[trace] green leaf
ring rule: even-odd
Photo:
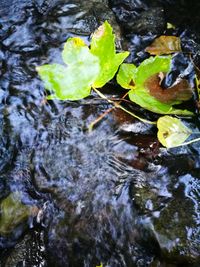
[[[117,81],[120,86],[126,89],[134,89],[135,83],[135,75],[137,71],[137,67],[133,64],[127,64],[125,63],[120,66],[119,71],[117,75]]]
[[[165,73],[169,72],[171,63],[172,56],[157,56],[155,57],[151,57],[143,61],[139,66],[136,74],[135,81],[137,85],[144,85],[145,80],[153,75],[157,73],[163,72]]]
[[[145,82],[148,78],[157,73],[161,72],[166,73],[170,71],[171,56],[161,57],[163,56],[158,56],[154,57],[151,57],[141,63],[141,64],[137,69],[134,76],[135,76],[135,87],[131,90],[129,92],[129,96],[130,100],[134,102],[144,108],[150,111],[160,114],[167,114],[188,115],[192,115],[193,113],[187,110],[176,109],[171,105],[179,103],[181,102],[176,101],[174,103],[170,104],[163,103],[156,99],[155,97],[151,96],[148,90],[149,89],[145,87]]]
[[[91,44],[91,50],[92,54],[98,57],[100,61],[100,74],[97,78],[93,84],[93,87],[98,88],[104,86],[107,82],[113,78],[119,67],[119,66],[129,54],[129,52],[125,52],[116,54],[115,45],[115,36],[112,32],[112,28],[110,24],[106,21],[105,23],[98,28],[95,32],[92,37]]]
[[[75,37],[73,38],[69,38],[65,44],[64,47],[62,54],[63,61],[68,65],[72,64],[76,64],[78,62],[85,62],[83,61],[87,60],[88,52],[88,48],[87,46],[81,38]]]
[[[72,100],[76,100],[84,98],[90,95],[91,87],[94,82],[98,76],[100,71],[99,60],[96,56],[92,55],[89,49],[80,38],[74,37],[76,38],[70,38],[66,43],[62,54],[64,62],[68,64],[68,66],[64,66],[59,64],[54,64],[44,65],[37,68],[38,73],[44,82],[47,90],[54,91],[52,95],[48,96],[48,99]]]
[[[182,144],[191,134],[192,133],[190,129],[183,124],[179,119],[168,116],[163,116],[158,119],[157,124],[158,130],[158,134],[157,134],[159,142],[164,146],[168,148],[170,148],[178,146]]]

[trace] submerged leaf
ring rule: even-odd
[[[181,145],[191,134],[192,133],[190,129],[183,124],[179,119],[168,116],[162,116],[164,117],[160,117],[157,122],[158,132],[157,137],[158,135],[158,139],[162,145],[168,148],[176,147],[177,146]]]
[[[130,100],[134,102],[144,108],[150,111],[160,114],[167,114],[188,115],[192,115],[192,112],[185,110],[177,109],[173,108],[172,104],[176,104],[181,102],[179,101],[175,101],[171,104],[163,103],[150,94],[150,92],[147,86],[146,81],[151,77],[161,72],[166,73],[170,70],[171,56],[164,57],[162,56],[158,56],[154,57],[151,57],[141,63],[141,64],[137,69],[137,70],[135,74],[135,88],[129,91],[129,96]]]
[[[111,25],[106,21],[105,23],[98,28],[95,32],[92,37],[91,44],[91,50],[92,54],[98,57],[100,61],[100,73],[93,84],[93,87],[99,88],[103,86],[110,80],[113,78],[119,67],[119,66],[129,54],[129,52],[117,53],[116,54],[115,45],[115,35],[113,34]]]
[[[180,38],[175,36],[164,36],[164,35],[155,39],[153,43],[145,49],[145,51],[152,55],[158,55],[171,54],[176,52],[180,52],[181,50],[181,45]]]
[[[66,43],[62,54],[64,62],[69,66],[65,66],[58,64],[54,64],[44,65],[36,68],[40,76],[45,83],[46,90],[53,91],[53,94],[48,97],[48,99],[72,100],[76,100],[81,99],[90,95],[91,87],[93,83],[96,79],[100,72],[99,59],[91,53],[89,49],[80,38],[74,37],[76,38],[70,38]]]
[[[117,80],[118,84],[122,86],[123,88],[128,89],[133,89],[135,85],[135,74],[137,70],[137,67],[133,64],[127,64],[125,63],[121,65],[119,71],[117,75]]]

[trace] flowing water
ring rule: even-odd
[[[47,63],[62,63],[60,53],[67,37],[79,35],[88,42],[90,35],[105,18],[111,22],[118,38],[118,47],[131,49],[130,61],[141,62],[147,55],[142,51],[160,33],[170,33],[171,29],[166,30],[166,21],[177,25],[173,33],[181,36],[184,49],[193,53],[195,62],[199,62],[200,33],[198,29],[200,21],[196,13],[199,7],[198,1],[194,1],[193,5],[187,1],[152,1],[151,5],[146,1],[109,1],[109,7],[107,1],[29,0],[1,0],[0,13],[0,154],[0,267],[28,266],[45,266],[94,267],[101,264],[108,267],[200,267],[200,151],[198,143],[185,147],[169,150],[163,149],[157,141],[155,128],[137,121],[118,110],[110,113],[97,125],[92,132],[88,132],[88,125],[111,106],[94,94],[90,97],[80,101],[71,102],[52,101],[46,102],[44,87],[36,72],[35,67]],[[179,75],[187,66],[188,57],[178,56],[173,65]],[[120,91],[112,83],[103,90],[106,95],[119,97]],[[196,131],[200,128],[199,119],[188,120],[188,125]],[[146,113],[137,107],[133,107],[135,111],[153,119],[153,114]]]

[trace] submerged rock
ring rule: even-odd
[[[20,225],[27,221],[30,216],[36,216],[38,212],[38,208],[35,206],[29,206],[22,204],[20,194],[19,192],[14,192],[16,193],[11,193],[8,197],[1,201],[0,206],[0,236],[4,236],[12,234],[13,231]]]
[[[135,202],[141,213],[147,215],[141,215],[141,219],[144,224],[146,223],[146,227],[151,232],[159,246],[159,253],[162,259],[172,264],[179,264],[185,266],[197,266],[200,261],[200,235],[199,220],[200,198],[199,200],[200,192],[200,188],[198,182],[198,178],[196,178],[191,175],[187,174],[177,177],[176,176],[167,174],[166,169],[160,168],[155,179],[144,182],[143,187],[137,186],[133,187],[132,192]]]
[[[187,174],[180,177],[175,185],[174,185],[172,198],[169,202],[167,206],[160,211],[159,217],[153,219],[153,224],[155,236],[158,241],[159,245],[161,249],[161,253],[162,257],[166,258],[170,261],[191,266],[200,263],[200,230],[199,226],[200,216],[200,188],[198,178],[193,177]]]
[[[110,3],[115,13],[118,20],[123,25],[124,29],[127,34],[138,34],[142,35],[149,34],[160,34],[164,31],[166,24],[164,14],[164,10],[162,5],[153,5],[147,1],[113,1],[111,0]]]
[[[10,253],[8,253],[7,257],[3,257],[4,267],[27,266],[38,266],[43,267],[47,266],[47,263],[45,258],[45,254],[44,237],[43,232],[39,232],[35,231],[25,235],[19,243],[14,247]]]

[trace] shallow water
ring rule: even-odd
[[[148,266],[153,267],[200,266],[200,181],[200,152],[198,144],[167,151],[159,146],[154,128],[134,120],[120,111],[114,111],[98,124],[92,133],[88,133],[88,125],[111,105],[94,95],[89,98],[75,102],[44,101],[45,93],[44,87],[35,70],[36,66],[51,62],[61,62],[60,53],[65,41],[69,36],[80,35],[87,41],[91,32],[107,17],[112,22],[122,47],[131,49],[131,59],[138,63],[147,56],[142,49],[158,34],[165,30],[165,20],[175,23],[172,5],[173,1],[166,1],[163,14],[161,1],[155,1],[152,7],[141,1],[109,1],[122,27],[121,31],[112,12],[105,3],[98,1],[24,1],[2,1],[0,9],[0,103],[0,193],[1,203],[0,226],[0,266],[68,266],[73,267],[98,265],[102,262],[104,266],[118,267]],[[199,39],[200,35],[196,28],[197,18],[187,29],[188,16],[184,16],[187,5],[175,7],[183,9],[181,23],[177,21],[176,33],[181,35],[185,48],[195,52],[195,60],[198,60]],[[150,12],[153,7],[158,13],[162,23],[156,24],[151,34],[143,23],[135,32],[124,26],[118,14],[125,14],[128,21],[130,14],[143,17],[142,12]],[[104,89],[105,94],[119,96],[120,92],[111,85]],[[187,122],[194,129],[199,129],[199,120]],[[137,113],[145,114],[139,107],[132,107]],[[152,113],[145,116],[152,118]],[[189,60],[184,58],[183,63]]]

